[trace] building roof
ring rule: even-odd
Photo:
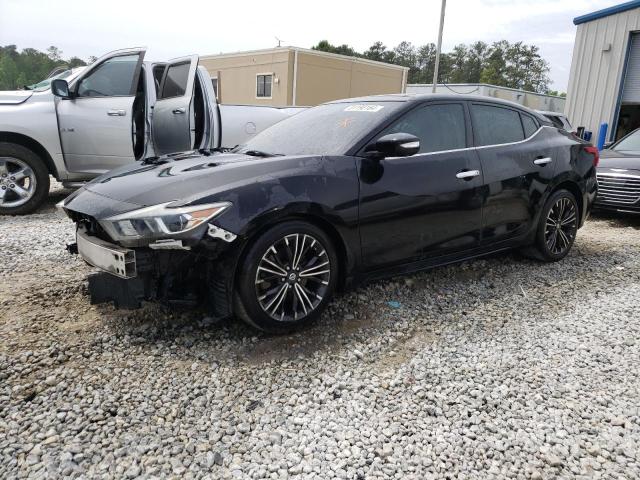
[[[577,25],[595,20],[619,13],[623,12],[640,7],[640,0],[633,0],[635,1],[630,1],[600,10],[580,16],[574,18],[573,23]]]
[[[566,98],[558,95],[553,95],[508,87],[484,83],[438,83],[436,87],[443,87],[457,94],[470,94],[476,92],[481,87],[485,87],[507,91],[545,97],[555,98],[564,100]],[[407,84],[407,87],[418,87],[431,88],[433,84],[429,83],[430,84]],[[473,90],[466,92],[457,92],[452,88],[473,88]]]
[[[205,59],[209,59],[229,57],[234,57],[251,55],[275,53],[286,51],[296,51],[321,56],[338,58],[360,63],[373,64],[390,68],[405,70],[409,70],[410,68],[394,64],[372,60],[360,57],[356,57],[310,49],[303,48],[292,46],[282,46],[267,49],[263,49],[225,53],[204,55],[201,55],[200,58]]]

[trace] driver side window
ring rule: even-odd
[[[135,90],[134,81],[136,74],[136,69],[139,58],[138,54],[114,57],[109,59],[99,65],[84,78],[80,82],[77,92],[78,97],[99,97],[122,96],[133,96]]]
[[[451,104],[435,104],[422,106],[410,111],[385,130],[382,135],[401,132],[411,134],[419,138],[420,142],[420,153],[426,153],[459,149],[466,148],[466,132],[464,108],[462,104],[453,103]]]

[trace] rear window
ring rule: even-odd
[[[190,62],[169,66],[168,69],[162,91],[161,98],[167,98],[176,97],[184,95],[186,91],[188,78],[190,67]]]
[[[538,124],[533,118],[528,115],[521,113],[522,124],[524,129],[524,134],[526,138],[530,137],[536,132],[538,128]]]
[[[558,128],[564,129],[564,125],[560,118],[557,116],[552,115],[548,115],[547,118]]]
[[[511,109],[495,106],[476,104],[471,105],[471,115],[476,143],[476,146],[494,145],[514,142],[524,140],[524,135],[522,125],[517,111]]]

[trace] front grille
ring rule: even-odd
[[[597,203],[607,204],[628,205],[632,205],[640,201],[640,176],[617,174],[607,174],[597,174],[598,192]]]

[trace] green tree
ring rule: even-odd
[[[19,74],[19,72],[15,62],[11,56],[7,54],[3,54],[0,58],[0,90],[11,90],[17,88],[17,81]]]
[[[54,46],[50,46],[47,50],[47,54],[50,59],[55,62],[61,61],[62,57],[62,51],[58,49],[58,48]]]
[[[42,81],[57,67],[73,68],[77,66],[86,65],[85,61],[77,57],[73,57],[66,61],[62,57],[62,53],[57,47],[53,46],[49,47],[45,53],[33,48],[25,48],[20,52],[15,45],[7,45],[5,46],[0,46],[0,90],[20,88]]]
[[[345,44],[337,46],[332,45],[326,40],[322,40],[316,45],[311,48],[314,50],[324,51],[326,52],[344,55],[358,57],[363,56],[358,53],[351,47]]]
[[[79,58],[74,56],[67,60],[66,64],[70,67],[68,68],[74,68],[80,66],[86,66],[87,62]]]
[[[548,63],[540,55],[538,47],[520,42],[512,43],[502,40],[490,44],[479,41],[468,45],[462,44],[456,45],[451,52],[443,52],[440,57],[438,83],[487,83],[499,86],[528,90],[543,93],[547,91],[550,83]],[[377,41],[361,54],[348,45],[334,46],[325,39],[312,48],[318,50],[365,58],[409,67],[408,83],[432,83],[437,48],[431,43],[416,47],[409,42],[402,42],[392,49],[388,49],[382,42]]]
[[[380,41],[376,41],[373,45],[369,47],[369,49],[364,52],[363,55],[365,58],[376,61],[385,61],[389,56],[389,51],[387,51],[387,47]]]

